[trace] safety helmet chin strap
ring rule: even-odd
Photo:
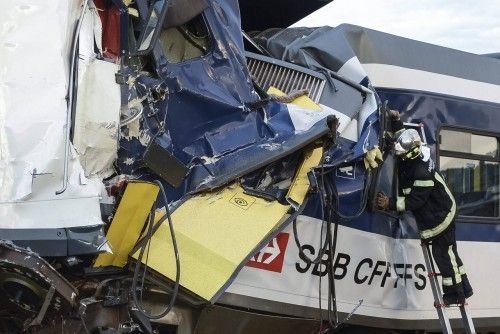
[[[405,153],[401,155],[402,159],[405,160],[411,160],[417,158],[420,154],[421,153],[420,146],[418,145],[409,150]]]

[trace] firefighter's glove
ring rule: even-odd
[[[139,13],[137,9],[133,8],[130,7],[134,1],[132,0],[124,0],[123,2],[128,9],[128,14],[135,17],[139,17]]]
[[[378,210],[387,211],[389,207],[389,203],[390,201],[388,196],[381,192],[378,192],[375,199],[375,204]]]
[[[388,113],[389,116],[392,121],[399,121],[400,119],[400,113],[396,110],[389,110]]]
[[[365,169],[371,168],[373,169],[379,167],[378,162],[384,161],[383,160],[382,154],[378,146],[375,146],[374,148],[369,151],[365,153],[364,161]]]

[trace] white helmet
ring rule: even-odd
[[[395,146],[396,155],[400,156],[404,159],[414,159],[420,154],[421,138],[418,132],[414,129],[405,129],[399,136],[396,141]]]

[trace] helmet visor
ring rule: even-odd
[[[396,142],[394,147],[395,151],[395,154],[398,156],[402,155],[406,153],[406,151],[401,145],[399,142]]]

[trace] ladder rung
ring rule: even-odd
[[[434,307],[438,309],[441,308],[446,308],[449,306],[446,304],[442,304],[435,302],[434,305]]]
[[[459,304],[444,304],[446,303],[441,304],[437,302],[434,302],[434,307],[437,308],[450,308],[454,307],[455,308],[460,308],[468,305],[467,303]]]
[[[452,308],[450,307],[460,308],[465,306],[469,306],[468,305],[467,303],[464,303],[460,304],[442,304],[446,306],[444,307]]]

